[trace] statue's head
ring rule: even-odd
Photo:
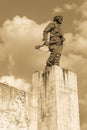
[[[57,23],[62,24],[63,18],[62,16],[55,16],[53,20],[54,21],[59,22]]]

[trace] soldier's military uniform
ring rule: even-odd
[[[50,43],[48,45],[50,53],[51,52],[50,56],[47,61],[46,65],[48,66],[57,65],[59,66],[59,63],[63,47],[63,43],[64,39],[63,34],[60,27],[62,22],[63,17],[61,16],[58,16],[54,17],[54,18],[53,22],[49,23],[47,27],[44,29],[43,34],[43,39],[45,42],[45,44]],[[49,43],[48,41],[47,43],[48,37],[48,33],[50,33]]]

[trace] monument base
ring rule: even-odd
[[[79,119],[79,113],[78,100],[77,83],[77,77],[76,73],[73,72],[62,68],[58,66],[52,66],[50,69],[49,73],[45,76],[43,71],[34,73],[33,76],[32,80],[33,86],[33,91],[36,93],[38,93],[39,99],[38,116],[38,130],[80,130]]]

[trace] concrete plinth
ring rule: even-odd
[[[32,77],[33,83],[32,81],[33,87],[34,94],[35,93],[37,93],[39,98],[38,117],[38,130],[80,130],[79,119],[79,113],[78,100],[77,83],[77,75],[73,72],[62,68],[57,66],[54,66],[50,68],[50,71],[48,75],[44,75],[44,72],[37,72],[33,74],[33,79]]]

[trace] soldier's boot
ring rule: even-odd
[[[54,65],[55,65],[59,66],[60,62],[61,54],[58,53],[55,58],[55,60]]]
[[[47,61],[45,69],[46,74],[47,72],[48,74],[52,65],[52,63],[51,62]]]
[[[54,65],[55,59],[54,51],[53,53],[52,51],[46,63],[47,66],[52,67],[50,66]]]
[[[47,66],[46,64],[44,74],[45,79],[48,75],[50,71],[51,66]]]

